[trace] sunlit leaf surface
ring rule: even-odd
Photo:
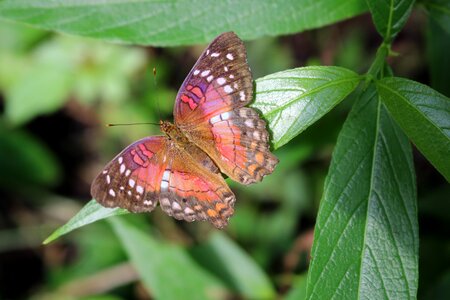
[[[78,228],[108,217],[125,214],[129,212],[125,210],[118,208],[106,208],[102,206],[95,200],[92,200],[84,206],[78,213],[65,224],[59,228],[48,237],[43,243],[47,244],[55,240],[61,236],[66,234]]]
[[[254,103],[250,105],[259,110],[267,121],[272,134],[272,142],[275,148],[281,147],[307,128],[320,118],[335,106],[354,90],[362,78],[352,71],[338,67],[304,67],[280,72],[263,77],[256,80],[256,94]]]
[[[37,0],[5,0],[0,2],[0,17],[30,24],[43,28],[60,32],[92,37],[112,41],[159,46],[170,46],[209,42],[220,33],[227,31],[234,31],[244,39],[252,39],[263,36],[292,33],[319,27],[360,14],[367,9],[365,1],[359,0],[340,1],[336,0],[289,0],[282,2],[252,0],[248,1],[233,0],[219,1],[202,0],[182,1],[162,1],[146,0],[138,1],[118,0],[114,1],[92,0],[73,0],[59,1]]]

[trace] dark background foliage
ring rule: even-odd
[[[449,154],[448,136],[431,133],[428,138],[416,134],[402,113],[405,109],[389,90],[409,83],[389,78],[365,85],[359,76],[374,69],[383,41],[393,44],[384,70],[429,86],[442,94],[427,90],[442,106],[442,128],[447,128],[450,61],[447,51],[450,45],[449,6],[444,0],[419,2],[411,11],[413,1],[396,1],[394,13],[386,18],[380,1],[340,1],[286,1],[285,5],[274,5],[267,1],[192,1],[189,9],[169,3],[137,2],[132,6],[123,2],[109,7],[90,5],[79,1],[55,2],[57,1],[0,1],[0,232],[0,299],[169,299],[175,297],[224,299],[228,298],[269,299],[281,296],[291,299],[331,297],[338,290],[322,288],[316,276],[322,270],[320,249],[310,270],[308,288],[306,283],[316,219],[321,233],[315,236],[317,250],[321,240],[339,236],[341,213],[327,226],[319,227],[331,215],[334,207],[325,195],[345,193],[345,174],[334,158],[350,154],[344,168],[358,168],[357,155],[350,152],[355,142],[363,148],[365,134],[358,129],[381,126],[380,131],[389,144],[398,142],[406,161],[395,160],[396,151],[379,151],[380,159],[363,167],[357,187],[373,184],[384,200],[396,192],[390,181],[400,182],[411,202],[412,226],[401,227],[403,215],[396,215],[396,203],[392,200],[392,219],[400,220],[390,232],[410,237],[412,244],[420,242],[419,263],[410,265],[403,279],[412,285],[407,287],[383,286],[381,298],[414,298],[416,294],[423,299],[448,299],[450,292],[450,249],[449,238],[450,188],[443,175],[449,170],[449,157],[432,152],[440,147]],[[219,33],[233,29],[245,40],[249,61],[256,84],[257,99],[253,105],[262,111],[274,135],[273,144],[280,163],[275,172],[258,185],[246,187],[227,180],[237,196],[236,213],[225,232],[218,232],[205,223],[183,223],[168,217],[157,209],[149,215],[125,215],[90,224],[43,247],[42,242],[57,228],[67,222],[84,207],[83,223],[103,213],[90,200],[89,188],[92,179],[105,163],[130,142],[147,135],[159,134],[157,128],[142,126],[106,128],[103,124],[170,120],[177,90],[206,44]],[[293,129],[284,124],[275,125],[276,109],[264,108],[264,90],[272,91],[267,102],[282,108],[287,94],[273,92],[273,86],[283,86],[283,71],[310,65],[306,71],[322,76],[322,69],[312,66],[339,66],[347,69],[331,68],[336,77],[350,80],[350,86],[339,85],[332,91],[316,96],[331,101],[322,113],[307,115],[287,105],[300,121]],[[404,254],[388,252],[401,248],[376,249],[375,231],[366,234],[351,233],[341,247],[328,246],[334,269],[323,272],[333,283],[353,274],[342,266],[356,257],[351,254],[352,243],[362,238],[380,254],[380,274],[393,267],[382,262]],[[383,157],[394,157],[394,172],[385,172]],[[408,140],[401,128],[418,147],[412,146],[413,166],[408,163]],[[373,170],[379,169],[380,180],[363,180]],[[374,103],[375,93],[385,94],[383,105]],[[310,85],[299,79],[298,87],[312,89]],[[395,295],[385,292],[394,289],[408,293]],[[122,14],[135,16],[133,20],[118,18]],[[151,70],[157,68],[156,83]],[[417,266],[421,278],[417,286]],[[419,126],[422,114],[416,114]],[[409,173],[401,173],[403,164]],[[360,204],[346,201],[347,206]],[[271,21],[261,22],[271,16]]]

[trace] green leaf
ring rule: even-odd
[[[450,99],[437,92],[425,85],[410,80],[399,78],[386,78],[376,83],[382,101],[384,102],[390,113],[417,147],[446,179],[450,182]]]
[[[13,190],[41,186],[50,186],[56,183],[60,177],[60,167],[54,155],[37,139],[23,131],[17,129],[13,130],[0,125],[0,186],[4,189],[9,189]]]
[[[366,91],[360,95],[340,133],[326,180],[315,229],[315,234],[307,285],[307,299],[330,299],[338,296],[342,299],[412,299],[416,297],[418,282],[418,229],[415,176],[411,148],[407,138],[390,117],[383,105],[379,102],[375,87],[371,84]]]
[[[262,112],[269,124],[268,125],[272,133],[272,142],[275,148],[279,148],[307,128],[324,115],[341,101],[356,88],[362,77],[352,71],[338,67],[304,67],[275,73],[256,80],[256,97],[255,102],[250,105]]]
[[[253,260],[253,259],[229,238],[224,234],[220,232],[215,232],[206,243],[202,259],[206,260],[206,264],[215,270],[218,275],[225,280],[246,299],[274,299],[276,294],[269,279],[263,271]]]
[[[64,225],[59,228],[50,235],[42,244],[47,244],[72,231],[78,228],[108,217],[119,215],[127,214],[129,212],[123,209],[117,208],[106,208],[102,206],[95,200],[91,200],[73,217]]]
[[[213,299],[222,298],[226,293],[224,286],[214,277],[199,267],[185,251],[178,246],[166,243],[160,240],[156,240],[147,232],[141,230],[128,222],[123,218],[111,218],[109,221],[128,254],[142,281],[152,297],[156,299]]]
[[[430,13],[430,16],[441,25],[442,28],[449,34],[450,34],[450,1],[446,0],[426,0],[422,2],[426,6]]]
[[[182,1],[157,1],[153,0],[133,1],[120,0],[116,1],[92,0],[88,1],[70,0],[63,1],[35,0],[5,0],[0,2],[0,18],[22,22],[46,29],[72,34],[93,37],[111,41],[160,46],[184,45],[209,42],[220,33],[232,30],[245,39],[253,39],[267,35],[271,36],[299,32],[307,29],[316,28],[358,15],[367,9],[364,1],[358,0],[337,1],[333,0],[288,0],[280,2],[252,0],[248,1],[233,0],[221,1],[200,0]]]
[[[450,30],[447,32],[440,27],[434,19],[430,19],[427,30],[427,56],[429,64],[429,69],[431,80],[431,87],[442,93],[448,97],[450,97],[450,86],[447,81],[450,77],[450,57],[447,51],[450,47]]]
[[[33,66],[31,70],[8,90],[6,96],[6,105],[5,112],[6,116],[13,124],[17,125],[22,124],[41,114],[50,113],[60,108],[65,102],[69,94],[73,78],[70,72],[66,72],[60,64],[52,63],[42,64]]]
[[[403,27],[407,20],[411,12],[415,0],[366,0],[370,11],[371,12],[373,21],[376,27],[378,32],[382,35],[385,41],[390,42]]]

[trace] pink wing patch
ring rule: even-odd
[[[114,158],[94,180],[91,189],[91,195],[101,204],[107,207],[120,207],[135,212],[151,211],[155,208],[158,202],[158,198],[161,180],[166,165],[167,145],[167,141],[165,137],[161,136],[155,136],[142,139],[130,145]]]

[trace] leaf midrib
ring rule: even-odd
[[[360,262],[360,270],[358,274],[359,278],[358,283],[357,299],[361,299],[360,295],[361,293],[361,287],[362,283],[361,280],[362,276],[361,276],[363,268],[363,257],[366,250],[367,229],[368,225],[369,203],[372,196],[375,168],[376,151],[376,147],[378,140],[379,127],[380,113],[380,101],[376,98],[375,101],[378,101],[377,106],[376,126],[375,131],[375,137],[372,152],[373,150],[371,169],[369,192],[367,199],[367,205],[365,221],[363,242],[361,251]],[[374,101],[373,99],[370,101]]]
[[[284,104],[269,112],[264,114],[266,118],[267,117],[274,114],[278,113],[283,110],[290,106],[295,102],[299,101],[303,98],[312,94],[317,93],[326,88],[327,88],[343,83],[351,81],[354,81],[355,79],[359,79],[358,76],[353,76],[355,77],[338,80],[334,80],[329,83],[320,86],[302,94],[297,97],[294,98]]]
[[[393,5],[393,0],[390,0],[390,6],[388,19],[386,35],[385,40],[388,39],[388,40],[390,39],[391,31],[393,15],[394,8],[393,10],[394,3]]]

